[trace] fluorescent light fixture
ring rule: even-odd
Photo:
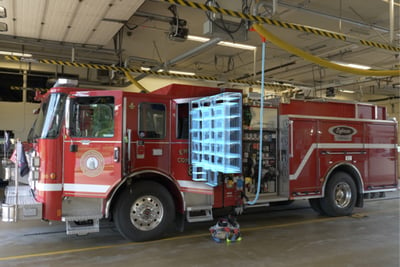
[[[168,73],[173,74],[182,75],[195,76],[196,74],[192,72],[188,72],[172,70],[169,70]],[[149,67],[140,67],[141,70],[146,71],[151,71],[151,68]],[[164,72],[164,69],[160,69],[158,70],[156,71],[158,72]]]
[[[396,2],[394,2],[395,7],[396,6],[399,6],[400,8],[400,3]],[[390,1],[388,0],[382,0],[382,1],[390,4]]]
[[[368,70],[372,68],[369,66],[358,64],[351,63],[347,63],[335,61],[332,62],[346,67],[356,68],[357,69]]]
[[[246,50],[250,50],[252,51],[256,49],[256,46],[248,45],[237,43],[228,42],[224,41],[222,41],[218,43],[218,45],[230,47],[235,48]]]
[[[140,67],[141,70],[146,71],[151,71],[153,70],[149,67],[142,67],[144,66]],[[157,72],[164,72],[164,69],[158,69]]]
[[[192,72],[188,72],[180,71],[171,70],[167,72],[171,73],[169,74],[185,75],[191,76],[195,76],[196,74]]]
[[[221,42],[218,42],[218,45],[229,47],[246,50],[250,50],[252,51],[256,50],[256,46],[248,45],[237,43],[223,41],[219,41]],[[188,35],[187,40],[195,41],[200,42],[206,42],[210,40],[210,38],[203,37],[191,35]]]
[[[16,56],[19,57],[32,57],[32,54],[26,53],[11,52],[7,51],[0,51],[0,55]]]
[[[343,93],[348,93],[353,94],[356,92],[352,90],[350,90],[340,89],[339,91]]]
[[[210,38],[203,37],[191,35],[188,35],[187,38],[187,40],[195,41],[200,42],[206,42],[210,40]]]

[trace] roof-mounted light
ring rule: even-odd
[[[59,78],[56,82],[53,87],[77,87],[78,85],[78,80],[65,78]]]

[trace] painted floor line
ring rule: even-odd
[[[132,242],[121,244],[99,246],[64,250],[54,251],[38,253],[19,255],[4,257],[0,257],[0,261],[6,261],[22,259],[31,258],[51,256],[64,254],[68,254],[84,252],[99,250],[116,248],[121,247],[126,247],[134,245],[146,245],[159,243],[176,240],[182,240],[202,237],[211,236],[208,232],[206,233],[196,234],[171,237],[163,239],[151,241],[143,242]],[[258,227],[241,228],[241,232],[248,232],[269,229],[288,227],[307,224],[327,222],[345,218],[351,218],[351,216],[347,217],[325,217],[303,221],[288,223],[271,225],[257,226]],[[363,213],[363,215],[367,215],[398,211],[397,209],[389,209]]]

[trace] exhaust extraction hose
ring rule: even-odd
[[[400,69],[396,70],[365,70],[349,67],[334,63],[313,55],[308,53],[289,44],[280,39],[276,36],[270,32],[265,29],[261,24],[255,22],[252,26],[256,32],[267,39],[267,40],[281,48],[293,54],[303,58],[306,60],[310,61],[322,66],[340,71],[345,72],[366,76],[400,76]]]
[[[143,92],[144,92],[148,93],[149,91],[138,82],[138,81],[133,78],[129,71],[125,70],[124,69],[124,73],[126,77],[127,77],[130,82]]]
[[[265,92],[264,83],[265,58],[266,42],[267,41],[263,40],[262,45],[262,51],[261,82],[260,111],[259,115],[260,119],[259,140],[259,149],[258,170],[258,175],[257,188],[256,195],[253,200],[248,202],[247,204],[252,205],[256,204],[259,198],[260,191],[261,189],[262,169],[263,157],[262,158],[263,136],[263,127],[264,105],[264,96]]]

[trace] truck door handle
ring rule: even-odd
[[[71,144],[70,147],[70,152],[77,152],[78,150],[78,145],[76,144]]]
[[[120,148],[118,147],[114,147],[114,162],[119,162],[120,158]]]

